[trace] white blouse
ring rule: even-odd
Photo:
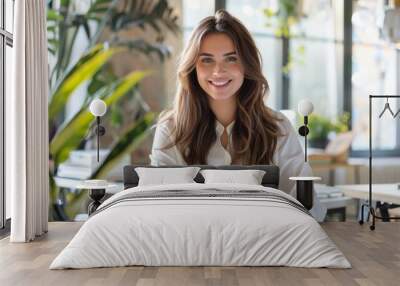
[[[278,125],[283,132],[284,136],[278,137],[276,150],[272,158],[273,164],[278,166],[280,169],[279,189],[295,197],[296,197],[296,185],[295,181],[289,180],[289,177],[296,176],[312,176],[312,171],[310,165],[304,162],[304,154],[297,134],[287,117],[280,112],[276,112],[278,116],[284,120],[278,121]],[[178,149],[175,145],[168,149],[162,149],[163,147],[172,144],[171,131],[171,122],[165,121],[157,125],[151,154],[150,155],[151,165],[157,166],[166,165],[187,165]],[[223,147],[221,140],[216,140],[212,146],[208,154],[206,163],[209,165],[230,165],[232,161],[231,153]],[[323,208],[317,199],[314,191],[314,205],[310,212],[317,220],[322,221],[326,213],[326,208]],[[220,122],[216,121],[216,130],[217,138],[221,139],[221,137],[224,131],[224,127]],[[232,130],[234,122],[226,127],[228,138],[228,149],[231,144],[232,138]]]

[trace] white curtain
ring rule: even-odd
[[[15,2],[14,33],[14,42],[13,55],[14,59],[13,82],[13,93],[6,100],[6,165],[6,187],[11,189],[11,231],[10,242],[28,242],[48,231],[48,222],[49,183],[48,150],[48,69],[46,23],[46,0],[19,0]]]

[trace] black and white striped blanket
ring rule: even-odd
[[[311,215],[307,209],[300,203],[293,199],[290,199],[286,196],[273,192],[262,190],[257,190],[247,189],[230,191],[223,189],[209,188],[211,189],[193,190],[166,190],[148,191],[128,192],[124,195],[120,195],[117,199],[104,202],[91,216],[95,215],[106,210],[111,207],[115,206],[124,202],[135,201],[162,200],[168,200],[172,199],[177,200],[190,200],[194,199],[199,200],[203,199],[206,200],[223,200],[227,199],[232,200],[251,200],[275,202],[291,206],[300,211],[306,214]]]

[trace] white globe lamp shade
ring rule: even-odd
[[[304,99],[305,100],[301,100],[298,104],[298,111],[301,115],[306,116],[310,115],[313,111],[314,107],[311,101]]]
[[[94,99],[91,103],[89,109],[92,114],[97,117],[101,117],[102,116],[106,113],[107,107],[104,101],[100,99]]]

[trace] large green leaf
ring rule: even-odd
[[[47,9],[47,22],[52,22],[50,21],[58,22],[56,21],[61,21],[65,18],[56,10],[52,9]]]
[[[50,152],[57,165],[67,159],[70,151],[77,148],[77,147],[84,137],[90,125],[94,118],[92,114],[88,110],[88,106],[84,105],[80,110],[69,122],[59,128],[59,130],[50,143]],[[133,88],[146,76],[151,73],[148,71],[136,71],[131,73],[116,83],[102,89],[98,92],[96,97],[103,98],[108,107],[116,102]]]
[[[103,49],[103,45],[101,44],[100,44],[93,47],[85,54],[79,59],[77,63],[72,66],[62,77],[58,79],[56,84],[54,85],[56,86],[51,86],[51,96],[53,97],[54,93],[62,86],[64,81],[69,75],[70,74],[77,70],[79,70],[80,66],[98,53]],[[57,48],[61,49],[65,48],[66,43],[60,38],[53,38],[59,43],[59,47]],[[57,61],[55,65],[52,70],[53,75],[58,68],[58,67],[61,63]],[[49,76],[52,78],[53,76],[54,75]],[[52,105],[51,101],[49,105]],[[53,100],[52,98],[49,100]]]
[[[86,101],[91,99],[95,93],[103,87],[117,81],[120,77],[116,76],[114,72],[110,63],[107,63],[94,75],[87,88],[87,92],[85,100],[86,103]]]
[[[80,59],[76,65],[70,70],[57,87],[52,96],[49,107],[49,120],[55,119],[56,115],[64,108],[66,103],[73,92],[84,82],[95,74],[114,54],[123,50],[122,48],[103,48],[103,44],[101,44],[94,47],[90,52]]]

